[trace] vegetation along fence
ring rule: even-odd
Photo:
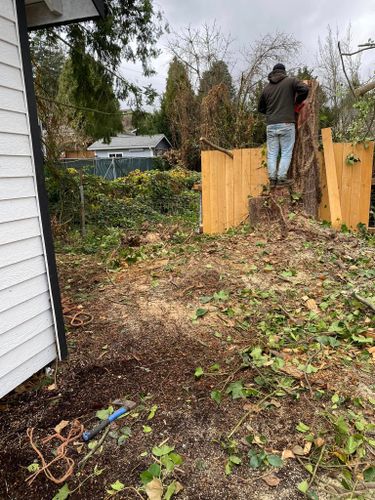
[[[145,171],[157,169],[161,170],[165,170],[165,163],[161,158],[155,157],[141,157],[137,158],[101,158],[71,159],[63,160],[60,164],[62,167],[79,169],[84,168],[85,172],[102,177],[106,179],[111,180],[126,176],[131,172],[135,170]]]
[[[268,184],[265,151],[260,148],[232,150],[233,158],[221,151],[202,151],[202,213],[203,233],[222,233],[246,220],[249,213],[248,197],[261,196],[264,186]],[[322,197],[319,209],[319,219],[331,222],[333,227],[339,227],[343,224],[352,229],[357,229],[358,223],[368,226],[370,209],[371,184],[374,143],[353,145],[340,143],[332,144],[330,129],[324,129],[323,138],[324,154],[321,158],[321,183]]]

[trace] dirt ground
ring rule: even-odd
[[[96,256],[57,255],[65,308],[82,306],[81,311],[92,315],[93,320],[84,327],[71,327],[67,318],[69,359],[59,364],[55,382],[41,373],[0,402],[0,499],[51,499],[60,487],[41,474],[29,485],[24,481],[31,473],[26,469],[37,459],[26,433],[32,427],[36,441],[50,435],[60,421],[78,419],[87,429],[97,424],[96,412],[107,407],[116,399],[133,399],[139,406],[130,415],[112,425],[112,433],[79,473],[76,469],[67,482],[74,498],[89,499],[111,497],[107,490],[118,480],[126,486],[116,497],[129,499],[146,498],[138,476],[153,462],[150,449],[166,441],[184,460],[165,481],[178,480],[184,488],[176,498],[196,500],[236,499],[292,499],[305,498],[296,486],[310,477],[306,463],[318,464],[313,483],[319,498],[336,498],[344,494],[327,486],[335,486],[340,463],[334,462],[335,437],[329,429],[329,415],[352,408],[353,400],[360,399],[362,415],[368,420],[373,419],[374,381],[373,358],[368,350],[372,339],[359,345],[351,341],[317,350],[314,335],[306,326],[305,336],[291,342],[288,332],[301,331],[313,315],[332,318],[358,310],[357,323],[372,333],[375,325],[370,309],[351,300],[348,294],[352,286],[366,294],[373,291],[374,248],[357,237],[335,233],[302,219],[284,240],[280,240],[277,228],[271,227],[250,233],[245,231],[215,238],[194,237],[180,245],[160,251],[156,257],[110,272]],[[265,463],[256,469],[247,466],[250,433],[258,449],[284,458],[282,467],[275,468]],[[285,459],[285,450],[306,446],[305,435],[296,429],[301,421],[323,439],[304,454]],[[245,388],[260,390],[260,396],[225,394],[229,386],[238,379]],[[244,366],[241,351],[260,346],[264,357]],[[70,454],[76,465],[89,450],[78,441],[71,445]],[[116,433],[124,425],[131,427],[131,435],[119,446]],[[231,474],[226,474],[225,468],[230,456],[241,457],[242,465],[233,464]],[[330,446],[329,456],[318,462],[323,441]],[[221,387],[223,395],[220,406],[209,395]],[[271,368],[276,356],[287,363],[281,371]],[[368,454],[360,460],[370,465],[375,453],[367,448]],[[311,373],[304,372],[294,360],[315,368]],[[338,409],[332,408],[333,394],[341,398]],[[268,384],[284,384],[285,390],[273,389]],[[352,455],[349,471],[358,472]],[[373,491],[363,490],[363,498],[371,498]],[[147,419],[154,404],[157,408],[153,418]],[[103,472],[93,476],[94,465]],[[199,366],[204,374],[193,375]],[[40,445],[47,454],[49,447]]]

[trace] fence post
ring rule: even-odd
[[[84,194],[83,181],[83,177],[82,166],[79,170],[80,186],[79,184],[80,200],[80,210],[81,230],[81,234],[83,238],[85,238],[87,233],[86,232],[85,210],[85,201]]]

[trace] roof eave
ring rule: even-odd
[[[65,25],[99,19],[103,19],[106,15],[106,11],[105,7],[104,0],[91,0],[96,12],[89,15],[80,16],[76,18],[67,19],[63,19],[56,17],[56,21],[52,19],[52,15],[47,17],[46,22],[44,22],[33,24],[30,20],[29,14],[28,12],[30,8],[33,8],[33,4],[26,4],[27,30],[31,31],[51,27]]]

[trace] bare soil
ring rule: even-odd
[[[291,326],[308,312],[301,297],[307,296],[319,303],[324,293],[323,283],[328,279],[340,285],[353,261],[361,255],[373,260],[373,249],[356,237],[335,234],[307,221],[302,221],[285,239],[280,240],[277,227],[224,237],[195,239],[156,258],[126,266],[116,272],[108,271],[96,256],[57,255],[62,290],[65,300],[93,316],[93,321],[86,326],[74,328],[67,324],[69,358],[58,365],[56,389],[41,373],[0,402],[0,499],[51,499],[62,485],[57,486],[41,473],[30,486],[24,480],[30,475],[26,468],[37,458],[26,435],[27,428],[34,427],[37,440],[54,433],[53,428],[61,421],[78,419],[87,429],[97,424],[96,411],[108,407],[114,399],[131,399],[141,405],[135,417],[128,416],[120,422],[131,426],[132,434],[121,446],[109,436],[80,474],[75,473],[67,482],[72,491],[93,471],[94,465],[104,469],[103,474],[89,478],[71,497],[83,499],[107,498],[106,489],[118,479],[127,486],[140,487],[139,474],[151,464],[150,449],[165,440],[183,457],[183,463],[173,476],[184,486],[177,498],[194,500],[243,499],[303,499],[295,486],[308,476],[301,460],[286,460],[283,467],[272,472],[280,481],[276,487],[268,486],[262,478],[269,469],[254,470],[245,465],[235,467],[231,475],[224,474],[229,452],[222,447],[227,435],[249,408],[249,400],[224,397],[219,407],[210,397],[211,391],[222,385],[241,364],[238,353],[242,348],[263,344],[259,323],[270,311],[284,315]],[[295,379],[301,390],[300,398],[277,397],[273,404],[254,408],[234,436],[237,442],[237,454],[246,454],[248,447],[243,438],[250,433],[267,437],[265,451],[277,454],[298,444],[304,446],[303,436],[295,430],[301,420],[313,428],[322,428],[324,403],[318,403],[312,394],[318,389],[353,395],[373,394],[373,371],[362,368],[355,360],[345,366],[332,349],[325,366],[307,378]],[[272,292],[277,300],[260,299],[258,305],[249,308],[246,328],[239,328],[236,320],[223,313],[225,307],[237,308],[243,289],[250,289],[255,293]],[[201,297],[210,296],[221,290],[227,291],[231,298],[229,304],[200,303]],[[193,376],[197,366],[206,370],[216,362],[227,375]],[[229,380],[241,378],[245,384],[252,384],[261,370],[250,367]],[[87,447],[75,442],[70,454],[77,464],[87,452]],[[324,485],[331,481],[331,469],[318,470],[319,484]],[[136,499],[145,494],[124,489],[117,498]],[[198,307],[207,308],[209,313],[193,322],[192,316]],[[152,404],[158,406],[154,419],[146,420]],[[296,270],[293,276],[283,277],[282,272],[289,269]],[[322,490],[318,498],[334,498]],[[152,426],[152,432],[145,434],[143,425]],[[364,283],[366,278],[358,277],[358,284]],[[283,356],[294,356],[286,351]]]

